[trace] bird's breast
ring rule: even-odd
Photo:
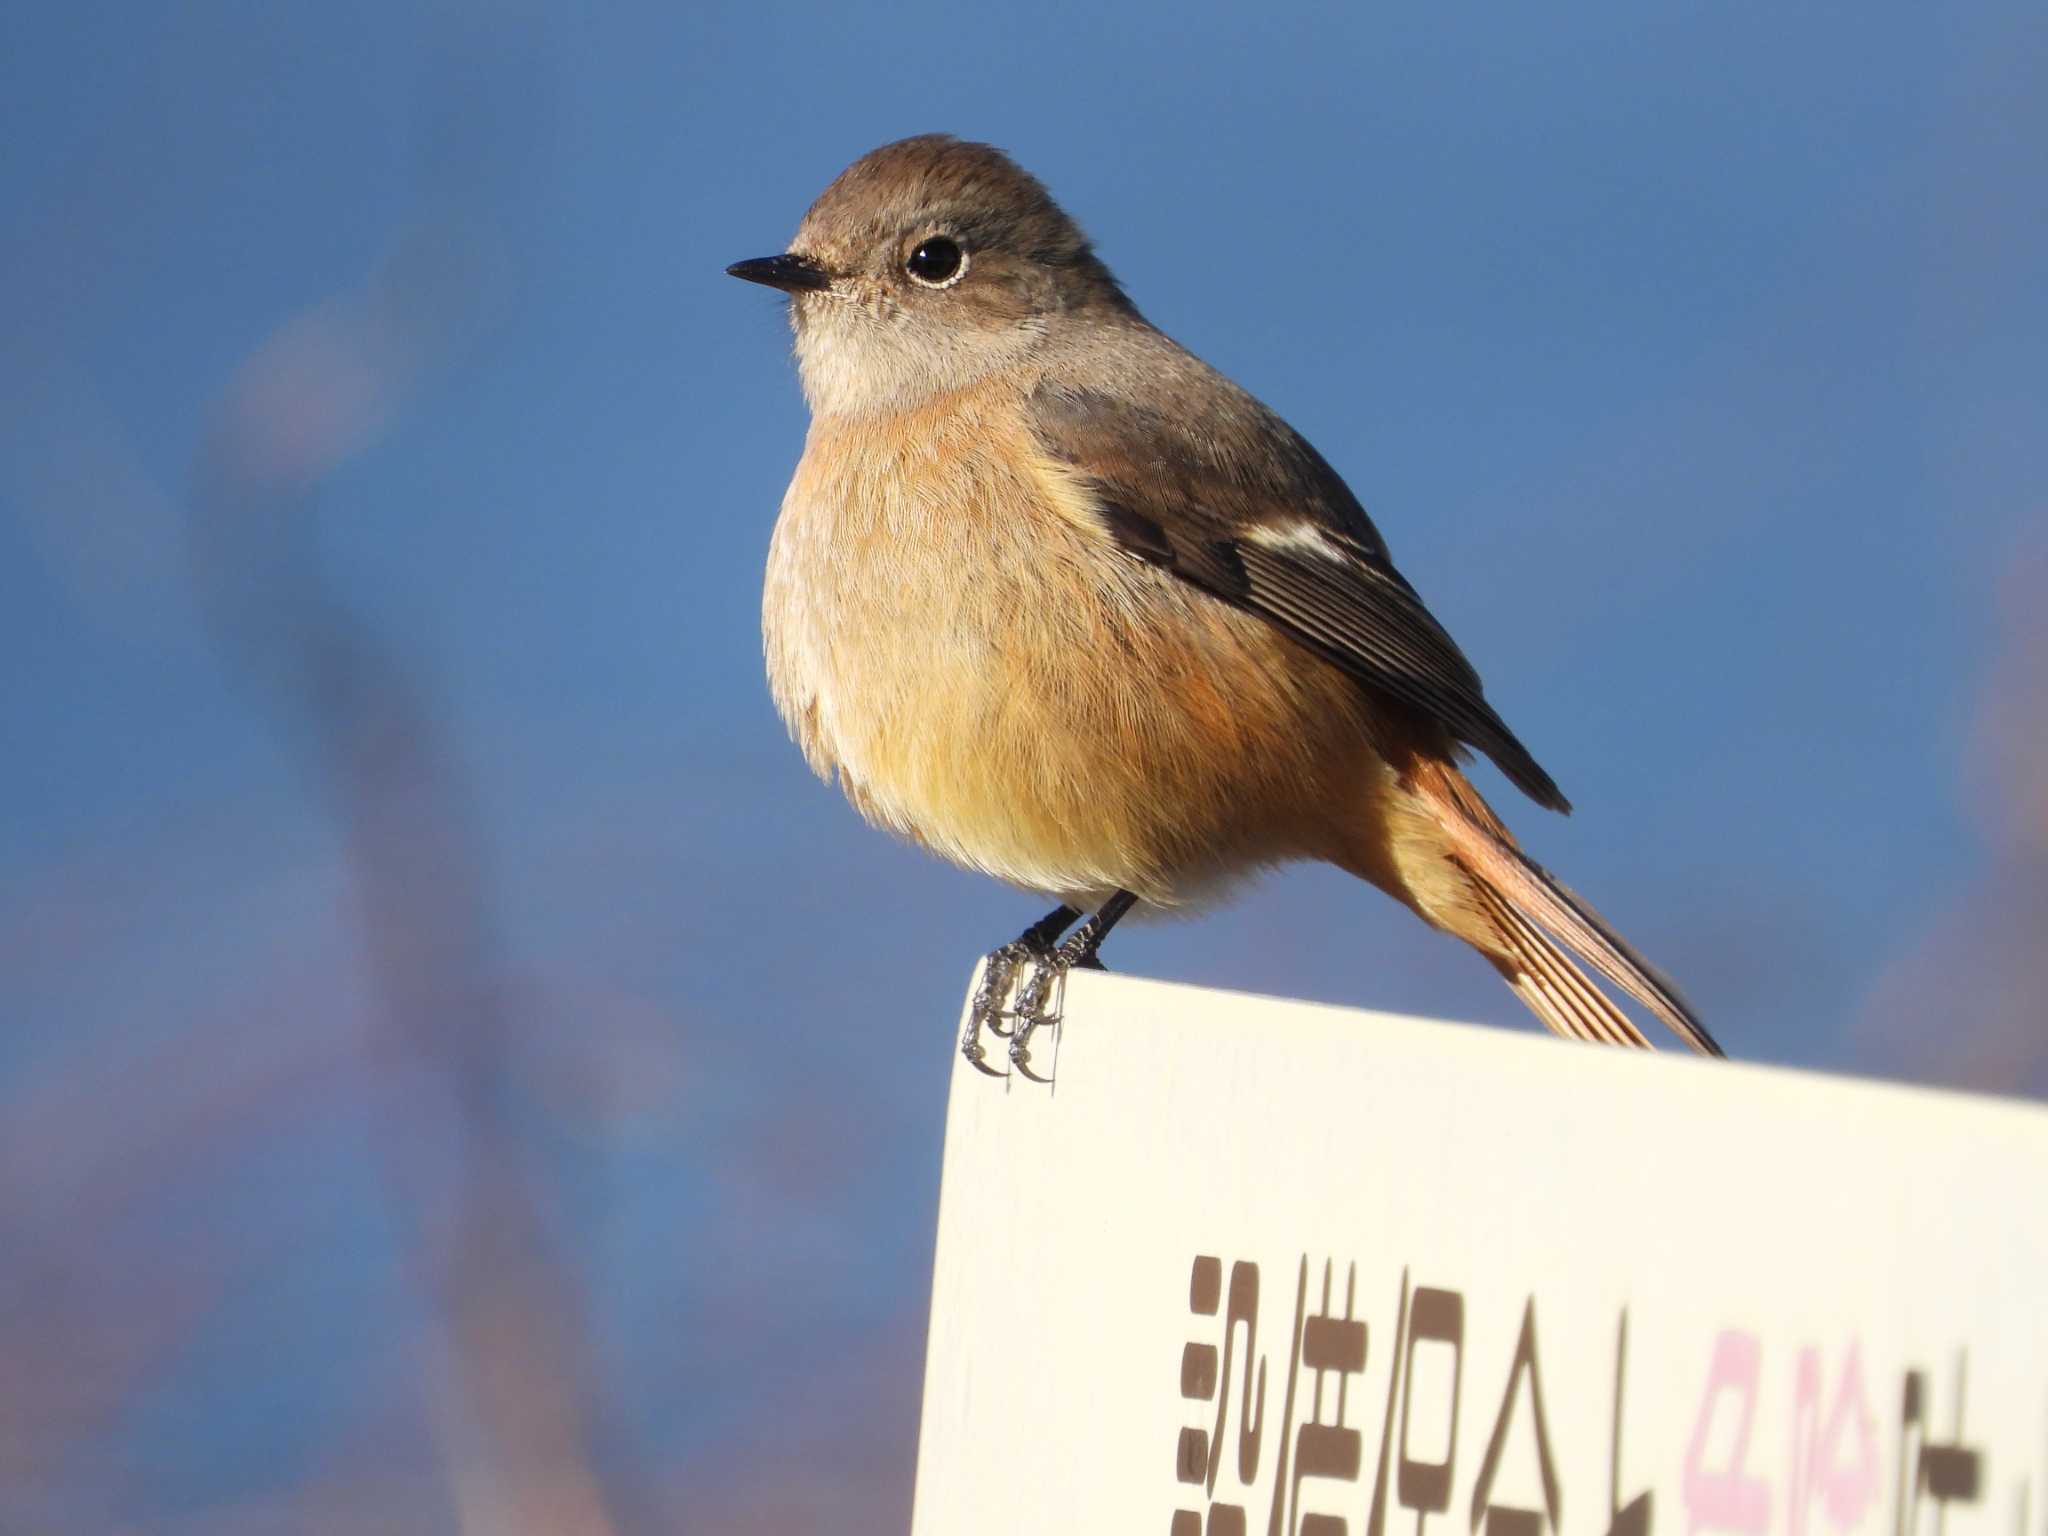
[[[1120,551],[1109,538],[1081,481],[1040,449],[1012,400],[956,396],[905,415],[815,421],[771,540],[762,614],[769,680],[778,708],[815,771],[838,780],[863,815],[959,863],[1029,888],[1088,899],[1121,887],[1168,905],[1231,866],[1293,856],[1291,805],[1327,767],[1326,736],[1357,757],[1356,692],[1275,632]]]

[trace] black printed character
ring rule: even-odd
[[[1951,1437],[1947,1443],[1932,1443],[1928,1421],[1933,1417],[1924,1373],[1916,1370],[1907,1372],[1902,1387],[1898,1464],[1896,1474],[1894,1536],[1921,1536],[1922,1496],[1934,1505],[1931,1536],[1943,1536],[1946,1509],[1951,1503],[1974,1504],[1981,1499],[1983,1461],[1981,1451],[1963,1444],[1966,1357],[1957,1357]]]
[[[1484,1529],[1485,1536],[1556,1536],[1561,1527],[1561,1492],[1552,1454],[1536,1347],[1534,1295],[1527,1302],[1512,1366],[1482,1463],[1471,1504],[1470,1527],[1475,1536]],[[1525,1380],[1544,1506],[1541,1511],[1493,1504],[1490,1498],[1515,1417],[1520,1388]]]
[[[1621,1476],[1628,1327],[1628,1313],[1625,1307],[1618,1313],[1612,1408],[1610,1417],[1609,1478],[1609,1522],[1607,1536],[1649,1536],[1654,1508],[1652,1491],[1646,1489],[1624,1504],[1622,1500]]]
[[[1455,1461],[1461,1389],[1464,1325],[1463,1294],[1433,1287],[1418,1287],[1408,1308],[1405,1348],[1401,1350],[1401,1422],[1396,1490],[1400,1506],[1416,1513],[1415,1536],[1423,1536],[1428,1515],[1445,1513],[1450,1502]],[[1413,1389],[1417,1346],[1423,1343],[1438,1343],[1450,1349],[1449,1415],[1441,1461],[1429,1461],[1411,1453]]]
[[[1184,1343],[1180,1389],[1183,1400],[1216,1404],[1212,1428],[1184,1427],[1179,1434],[1175,1471],[1180,1483],[1199,1489],[1206,1511],[1182,1507],[1172,1515],[1171,1536],[1244,1536],[1246,1521],[1243,1506],[1213,1500],[1226,1437],[1233,1369],[1242,1367],[1242,1381],[1238,1411],[1237,1481],[1248,1487],[1256,1480],[1264,1428],[1265,1362],[1257,1358],[1258,1265],[1245,1262],[1232,1263],[1227,1306],[1224,1302],[1221,1258],[1200,1254],[1191,1263],[1188,1306],[1195,1317],[1215,1318],[1222,1307],[1221,1345],[1195,1338]],[[1241,1361],[1235,1352],[1239,1325],[1245,1334]]]
[[[1355,1314],[1356,1264],[1348,1265],[1341,1316],[1333,1310],[1332,1265],[1325,1260],[1319,1312],[1307,1313],[1308,1259],[1304,1254],[1299,1268],[1292,1349],[1284,1398],[1280,1464],[1268,1524],[1269,1533],[1285,1529],[1292,1536],[1347,1536],[1348,1522],[1336,1515],[1302,1512],[1302,1484],[1310,1478],[1356,1483],[1362,1462],[1362,1435],[1348,1426],[1349,1378],[1363,1374],[1367,1350],[1367,1327]],[[1303,1366],[1313,1378],[1306,1386],[1304,1418],[1289,1441]]]

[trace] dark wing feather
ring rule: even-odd
[[[1228,390],[1231,413],[1182,412],[1103,391],[1046,382],[1030,399],[1033,427],[1048,453],[1080,470],[1096,487],[1105,528],[1124,550],[1269,621],[1363,682],[1439,720],[1457,739],[1488,754],[1517,786],[1545,807],[1568,812],[1568,801],[1486,701],[1477,672],[1390,561],[1384,542],[1347,486],[1305,440],[1249,397],[1210,373],[1207,380]]]

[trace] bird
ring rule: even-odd
[[[1012,1066],[1026,1064],[1030,1031],[1055,1017],[1049,995],[1129,911],[1184,915],[1273,866],[1320,859],[1364,880],[1479,953],[1546,1027],[1574,1039],[1647,1048],[1649,1038],[1587,971],[1634,999],[1698,1053],[1723,1052],[1681,993],[1586,902],[1527,855],[1463,770],[1476,751],[1540,808],[1569,813],[1568,800],[1487,699],[1477,671],[1392,561],[1386,541],[1335,469],[1272,410],[1147,321],[1081,229],[1038,180],[995,146],[929,133],[883,145],[850,164],[812,203],[784,251],[725,269],[785,294],[810,427],[770,537],[761,609],[766,667],[774,703],[809,764],[868,820],[948,860],[1057,902],[1053,911],[985,958],[960,1047],[988,1073],[983,1030],[1009,1036]]]

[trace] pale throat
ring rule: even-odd
[[[873,314],[825,300],[803,317],[793,316],[798,373],[805,398],[814,416],[868,416],[914,409],[938,397],[970,387],[1002,369],[1027,361],[1043,333],[1028,325],[1007,333],[949,332]]]

